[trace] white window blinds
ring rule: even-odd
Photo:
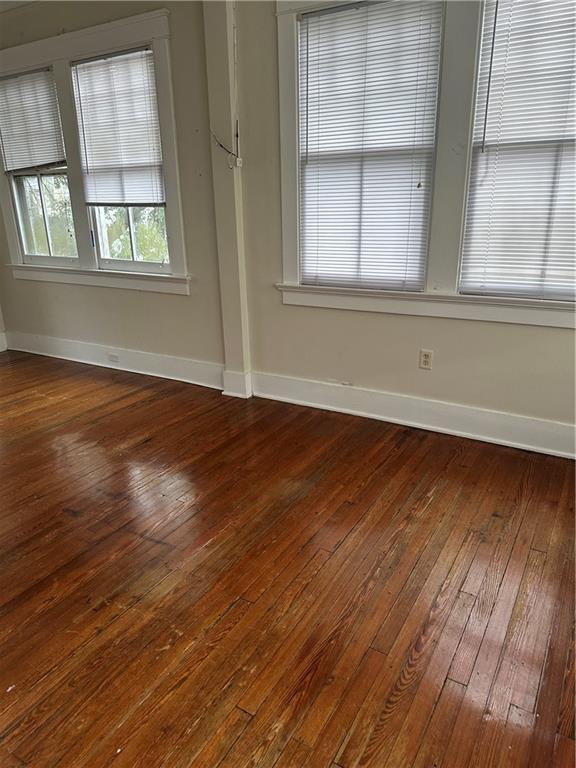
[[[467,214],[459,290],[466,293],[523,296],[552,299],[567,299],[573,297],[575,280],[574,245],[575,170],[574,60],[574,0],[487,0],[483,26]]]
[[[0,132],[4,169],[8,171],[36,168],[65,162],[65,153],[56,91],[51,70],[43,70],[0,79]]]
[[[440,2],[371,2],[302,15],[299,28],[300,220],[300,270],[302,283],[417,291],[424,287],[434,149],[442,16]]]
[[[162,168],[162,155],[156,94],[153,51],[141,50],[96,60],[79,63],[72,67],[86,200],[88,204],[157,204],[165,201]]]

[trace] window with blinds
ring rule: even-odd
[[[0,64],[0,204],[6,225],[12,261],[16,265],[68,268],[85,272],[76,282],[124,284],[124,275],[97,277],[98,270],[155,274],[180,278],[187,272],[178,179],[178,165],[170,77],[169,20],[167,11],[154,11],[119,22],[81,30],[1,52]],[[145,285],[167,292],[188,293],[188,286],[181,280],[149,282]],[[39,270],[40,279],[51,279],[49,270]],[[128,287],[144,286],[141,280]]]
[[[414,291],[424,289],[434,154],[442,17],[441,2],[385,2],[354,5],[303,14],[299,22],[299,173],[300,221],[299,230],[300,276],[301,283]]]
[[[574,36],[574,6],[571,0],[486,0],[478,78],[472,157],[459,289],[464,293],[556,299],[573,299],[575,286],[574,235],[575,187]]]
[[[67,175],[65,150],[56,89],[52,70],[47,69],[0,79],[0,136],[4,169],[10,175],[22,247],[25,254],[42,258],[77,258],[76,240]]]
[[[107,263],[150,262],[166,265],[169,261],[164,207],[165,199],[159,119],[156,94],[154,59],[152,49],[134,51],[74,64],[72,70],[86,203],[91,207],[92,221],[100,261]]]
[[[153,54],[151,50],[141,50],[76,64],[72,67],[82,164],[84,174],[86,202],[90,204],[157,204],[165,201],[162,168],[162,155],[156,93]]]

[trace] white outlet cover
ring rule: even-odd
[[[434,354],[432,350],[420,349],[419,360],[419,368],[426,370],[432,370],[433,358]]]

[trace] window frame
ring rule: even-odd
[[[76,237],[78,258],[25,255],[19,230],[12,179],[2,169],[0,175],[0,194],[8,241],[13,275],[18,278],[122,287],[173,293],[189,293],[189,276],[187,272],[184,240],[170,62],[168,11],[158,10],[0,51],[0,76],[16,75],[42,68],[52,69],[58,98],[66,155],[66,165]],[[154,55],[155,72],[166,200],[164,205],[170,265],[100,259],[96,245],[97,235],[93,230],[90,210],[85,201],[71,67],[77,61],[150,47]]]
[[[424,255],[422,288],[410,290],[397,287],[381,287],[367,281],[365,286],[335,282],[317,283],[311,281],[305,282],[302,275],[299,243],[297,246],[298,274],[301,285],[321,288],[326,287],[347,288],[359,290],[379,290],[410,295],[420,295],[426,290],[428,266],[427,254],[429,249],[431,232],[432,196],[437,149],[437,129],[440,100],[440,64],[442,56],[444,25],[445,2],[438,2],[441,6],[440,17],[440,36],[438,77],[434,113],[435,126],[433,142],[429,145],[423,143],[409,147],[395,146],[367,150],[362,153],[361,165],[372,158],[383,159],[387,155],[391,157],[401,155],[406,148],[411,152],[410,164],[419,153],[430,155],[430,170],[428,199],[427,212],[423,217],[427,223],[423,246]],[[298,169],[297,180],[297,222],[298,230],[296,236],[298,242],[301,234],[300,217],[300,201],[299,184],[302,177],[302,164],[300,152],[300,139],[299,130],[301,117],[299,113],[300,95],[298,89],[300,79],[298,69],[298,12],[295,17],[296,53],[295,94],[296,104],[297,134],[296,132]],[[325,8],[336,9],[340,6],[356,6],[360,3],[349,0],[336,0],[336,3],[326,3],[309,8],[301,9],[300,13],[315,13]],[[338,155],[344,160],[361,154],[353,150],[341,152],[333,149],[332,154],[335,160]],[[321,159],[329,154],[321,151],[318,153],[305,151],[307,155],[315,156]]]
[[[49,176],[60,175],[68,177],[67,168],[61,166],[57,168],[32,168],[8,172],[10,191],[15,214],[18,239],[23,259],[27,263],[48,266],[73,267],[78,264],[78,256],[74,257],[34,254],[27,254],[25,250],[22,221],[23,217],[16,187],[18,178],[33,177],[37,178],[42,207],[43,219],[49,252],[53,249],[46,215],[46,208],[40,180],[42,176]]]
[[[279,71],[281,180],[282,206],[282,282],[276,285],[282,296],[283,303],[290,305],[451,318],[569,328],[575,328],[574,302],[464,294],[459,292],[459,278],[472,151],[473,125],[484,4],[480,1],[461,3],[444,2],[436,142],[425,288],[418,292],[365,289],[303,284],[300,277],[298,169],[298,15],[303,12],[352,4],[347,0],[305,4],[290,0],[277,0],[278,63]],[[463,49],[467,58],[462,62]]]
[[[134,258],[132,260],[108,258],[102,252],[102,232],[98,224],[94,223],[92,227],[94,234],[94,246],[100,271],[101,270],[125,271],[126,265],[129,265],[130,271],[149,274],[172,274],[171,263],[148,262]],[[165,205],[126,205],[100,206],[90,205],[89,210],[90,221],[94,222],[98,215],[95,209],[99,207],[105,207],[126,208],[131,249],[134,256],[136,249],[132,209],[136,207],[141,208],[161,208],[166,211]]]
[[[462,269],[468,210],[468,203],[471,192],[471,179],[474,156],[474,151],[481,147],[489,148],[495,148],[499,146],[489,140],[480,140],[474,141],[474,132],[478,92],[478,81],[482,50],[482,31],[485,6],[485,0],[477,0],[481,5],[476,54],[476,64],[474,80],[474,98],[468,140],[467,171],[458,265],[457,280],[457,291],[460,296],[478,301],[488,300],[492,298],[490,294],[470,291],[464,291],[461,287]],[[531,304],[543,310],[547,307],[564,306],[566,313],[571,313],[571,318],[559,327],[576,328],[576,302],[568,300],[554,300],[527,296],[499,293],[493,297],[500,299],[512,305],[521,302],[526,305]],[[540,145],[556,145],[557,149],[571,140],[553,139],[503,141],[499,144],[505,151],[505,147],[515,145],[523,148]]]

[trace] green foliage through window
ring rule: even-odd
[[[105,259],[127,260],[139,262],[149,262],[163,264],[168,263],[168,250],[166,234],[165,211],[163,206],[135,207],[113,206],[94,206],[93,209],[99,238],[101,257]]]
[[[53,173],[19,176],[15,177],[15,188],[18,205],[24,249],[26,254],[76,258],[77,254],[75,232],[66,173]]]
[[[52,254],[53,256],[76,257],[77,253],[73,219],[67,180],[64,175],[47,175],[41,177],[41,182]]]
[[[137,207],[132,210],[136,256],[136,260],[163,263],[168,263],[168,253],[166,233],[165,212],[163,207]]]

